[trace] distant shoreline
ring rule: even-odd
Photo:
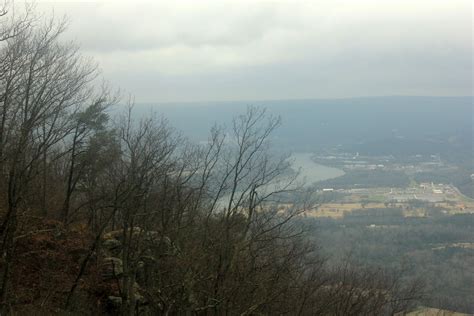
[[[294,152],[289,158],[292,162],[291,168],[296,171],[300,170],[301,172],[298,178],[299,181],[303,181],[307,187],[308,186],[314,184],[314,183],[326,180],[336,178],[345,174],[345,172],[341,169],[323,165],[315,162],[312,158],[313,153],[301,152]]]

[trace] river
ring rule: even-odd
[[[304,181],[305,185],[309,185],[315,182],[338,177],[344,175],[344,171],[340,169],[326,166],[314,162],[311,158],[314,155],[311,153],[293,153],[289,158],[292,162],[292,168],[296,171],[300,170],[299,181]]]

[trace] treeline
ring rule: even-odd
[[[347,173],[337,178],[321,181],[315,184],[315,187],[320,189],[325,188],[345,189],[358,188],[356,187],[365,188],[390,187],[405,187],[409,185],[410,181],[408,176],[404,173],[400,171],[374,170],[353,170],[345,172]]]
[[[0,52],[0,300],[2,314],[13,313],[21,306],[28,305],[47,313],[71,311],[129,315],[210,314],[269,314],[313,315],[318,314],[388,314],[406,309],[420,295],[417,283],[400,287],[397,276],[383,271],[358,270],[346,263],[336,267],[329,267],[294,219],[312,204],[304,198],[281,207],[280,197],[297,190],[293,177],[288,177],[286,157],[276,157],[270,153],[269,136],[280,123],[278,118],[266,115],[265,111],[254,108],[235,118],[231,129],[212,128],[207,144],[199,145],[188,142],[170,127],[166,121],[153,115],[138,120],[134,118],[132,103],[116,117],[110,117],[108,109],[120,100],[104,85],[97,85],[98,70],[82,56],[76,46],[59,40],[66,24],[53,21],[41,22],[29,10],[21,19],[9,20],[5,11]],[[58,266],[54,260],[36,264],[57,269],[58,274],[68,272],[60,287],[43,278],[33,282],[28,290],[34,294],[20,299],[22,275],[36,274],[34,266],[24,264],[31,257],[43,251],[51,255],[58,243],[67,252],[68,246],[75,247],[74,253],[58,253],[59,257],[72,256],[78,264],[70,267]],[[29,243],[47,248],[30,249]],[[101,285],[101,297],[94,297]]]

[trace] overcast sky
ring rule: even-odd
[[[66,1],[40,1],[37,10],[50,14],[54,8],[55,15],[67,15],[71,23],[65,37],[79,43],[85,55],[93,57],[100,65],[104,77],[114,86],[134,95],[139,102],[282,99],[299,98],[328,98],[383,95],[472,95],[472,0],[384,0],[270,1],[244,0],[136,1]]]

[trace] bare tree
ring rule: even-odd
[[[13,37],[8,38],[0,52],[1,85],[0,136],[0,168],[3,173],[2,186],[5,190],[6,211],[2,216],[0,225],[1,247],[3,262],[1,271],[0,300],[4,303],[6,298],[9,270],[14,250],[14,236],[17,229],[19,210],[26,210],[27,201],[35,191],[31,186],[49,160],[56,160],[49,153],[53,152],[62,155],[61,144],[72,133],[71,120],[93,97],[91,82],[96,76],[95,66],[80,56],[77,47],[70,43],[60,43],[59,38],[65,29],[65,23],[51,20],[40,28],[30,25]]]
[[[66,187],[65,196],[61,212],[61,218],[66,223],[68,222],[71,200],[73,194],[78,183],[81,179],[88,166],[94,163],[90,150],[91,141],[93,141],[94,137],[100,133],[105,131],[108,117],[106,110],[117,98],[111,97],[106,89],[101,94],[94,99],[91,104],[84,109],[73,113],[71,121],[72,125],[71,130],[72,130],[70,144],[68,150],[68,169],[66,175]]]
[[[93,63],[83,58],[74,44],[61,42],[60,37],[66,26],[65,22],[52,20],[39,26],[29,10],[23,16],[7,19],[7,5],[0,13],[0,81],[0,194],[0,303],[4,313],[9,302],[9,283],[21,219],[37,211],[42,217],[55,217],[49,209],[60,211],[58,216],[66,225],[74,220],[86,223],[92,237],[65,299],[66,310],[70,308],[89,264],[97,254],[99,262],[106,252],[101,247],[102,237],[107,230],[120,244],[119,258],[124,272],[116,278],[122,304],[119,311],[124,315],[136,315],[145,300],[152,314],[196,313],[253,315],[258,314],[335,314],[382,314],[405,309],[408,303],[418,298],[419,289],[417,283],[408,288],[401,285],[397,276],[356,269],[350,265],[327,269],[315,246],[308,240],[302,227],[296,220],[305,210],[313,207],[313,202],[296,180],[298,174],[291,170],[287,155],[281,155],[271,147],[272,132],[281,124],[281,120],[256,107],[249,107],[245,113],[235,118],[229,131],[222,127],[213,127],[206,145],[191,144],[175,132],[166,121],[153,115],[139,120],[133,117],[131,100],[127,111],[115,122],[109,122],[107,108],[118,100],[105,88],[95,89],[97,69]],[[54,189],[56,200],[46,194]]]

